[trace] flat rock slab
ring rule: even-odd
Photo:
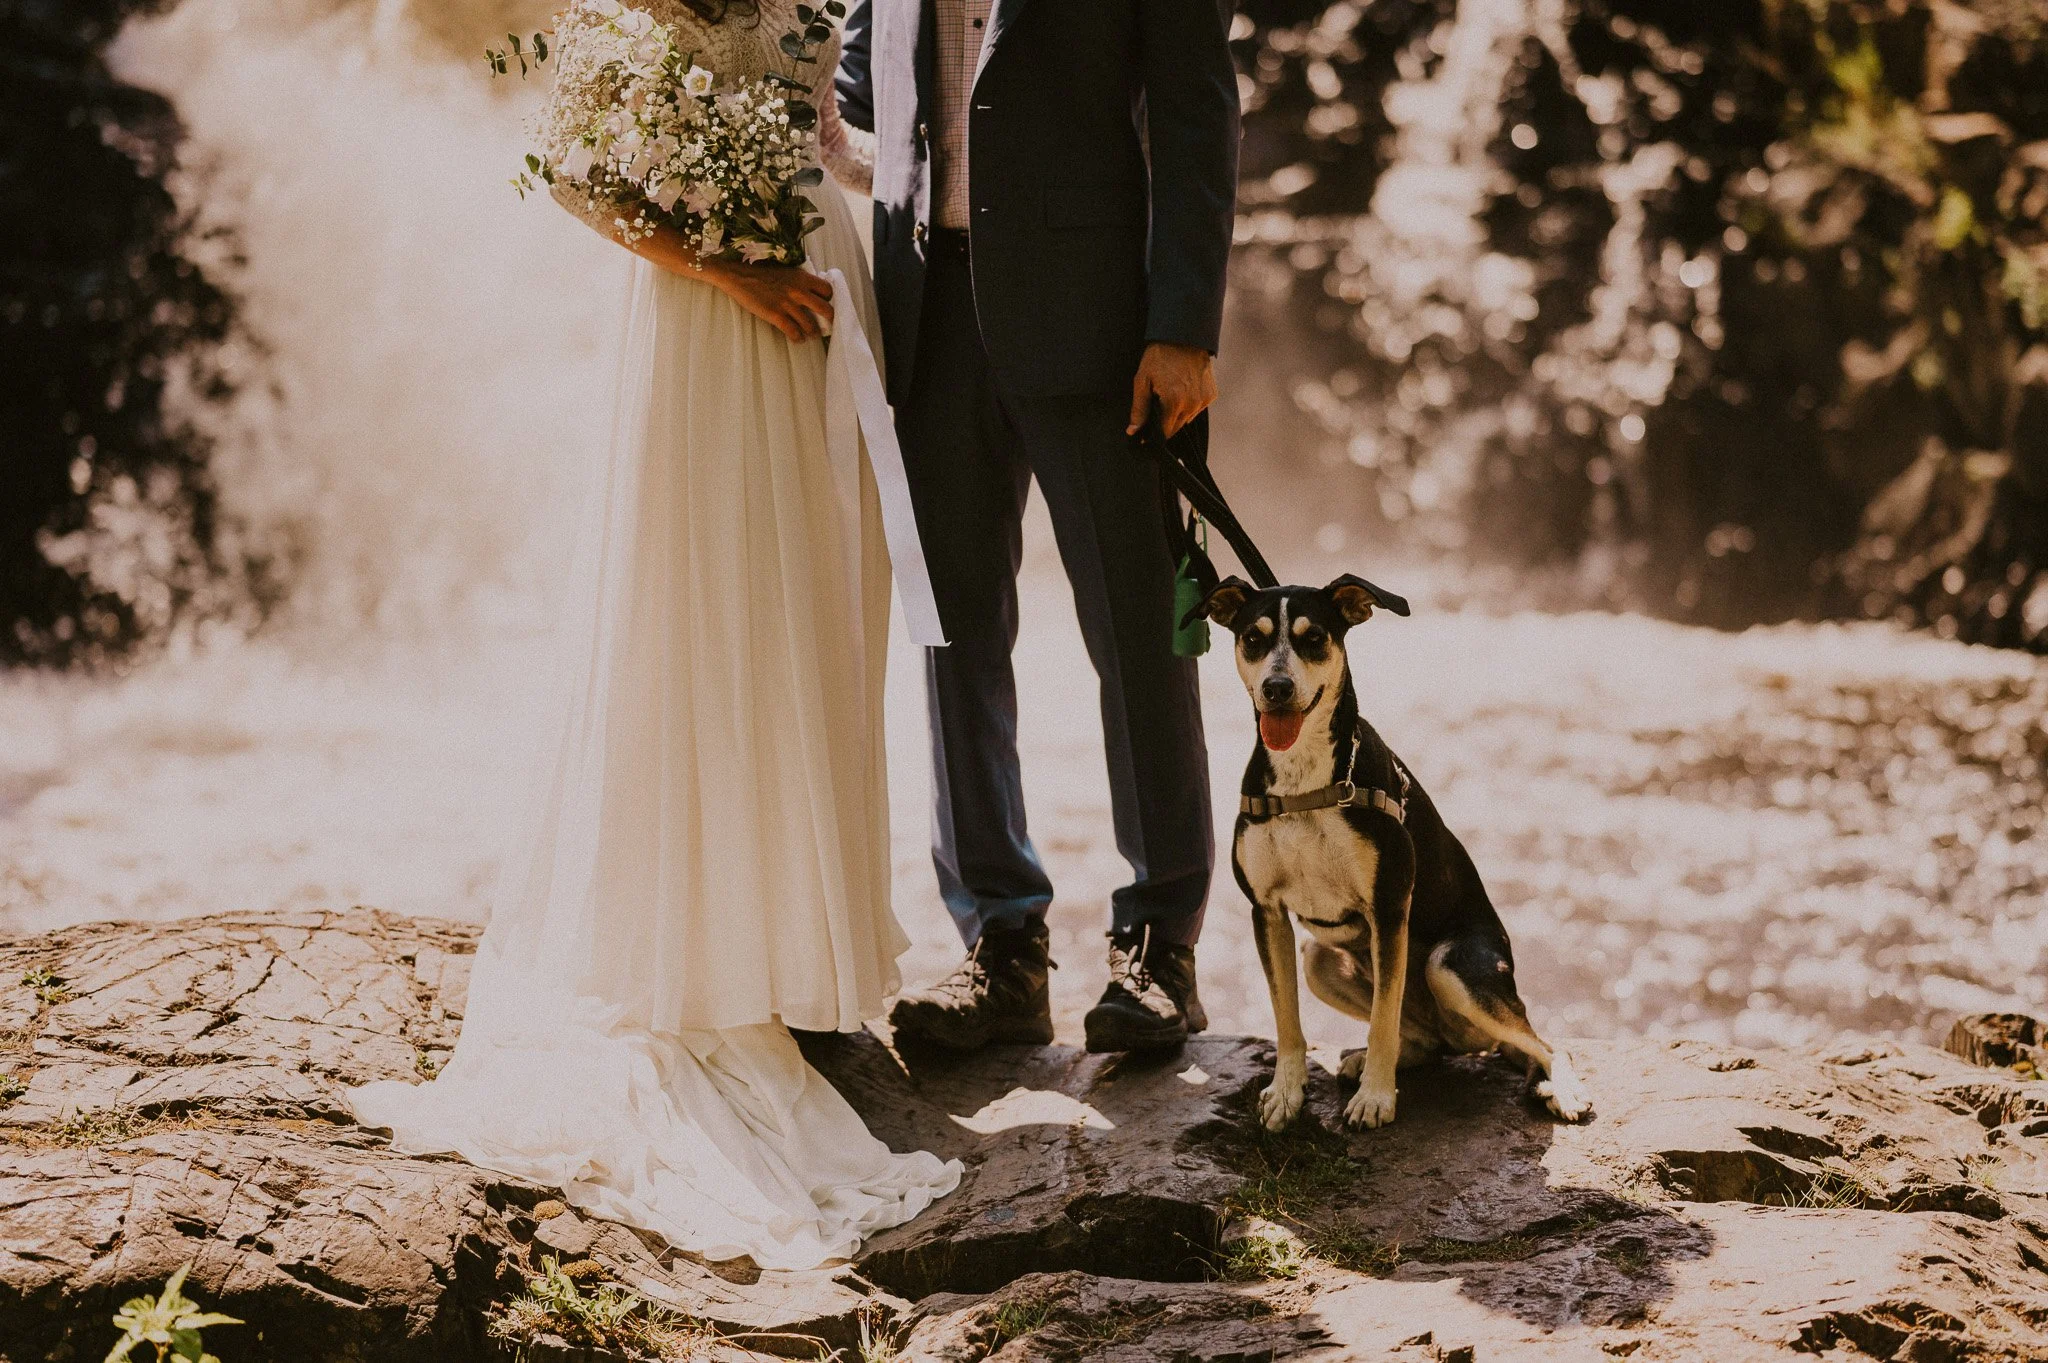
[[[874,1239],[854,1263],[797,1275],[706,1263],[564,1208],[548,1191],[446,1159],[404,1157],[346,1119],[344,1085],[432,1073],[458,1034],[474,928],[354,909],[91,926],[0,944],[0,1360],[99,1359],[116,1305],[191,1260],[194,1295],[250,1322],[217,1341],[233,1360],[495,1358],[483,1321],[544,1255],[591,1262],[638,1292],[699,1317],[746,1347],[796,1354],[856,1346],[863,1319],[919,1359],[1417,1359],[1745,1358],[2048,1359],[2048,1084],[2030,1077],[2028,1020],[1993,1020],[1957,1031],[1980,1064],[1919,1046],[1750,1054],[1685,1042],[1604,1042],[1576,1048],[1599,1108],[1590,1124],[1559,1126],[1527,1101],[1520,1076],[1499,1061],[1467,1059],[1402,1072],[1399,1121],[1377,1132],[1345,1131],[1334,1064],[1316,1068],[1303,1121],[1287,1133],[1264,1133],[1248,1116],[1272,1063],[1267,1043],[1205,1036],[1166,1058],[1093,1057],[1067,1048],[998,1048],[965,1060],[899,1054],[875,1034],[802,1036],[805,1051],[888,1143],[965,1159],[964,1185],[916,1222]]]

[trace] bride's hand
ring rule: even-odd
[[[822,335],[833,314],[830,281],[798,267],[720,261],[704,265],[704,276],[749,312],[776,327],[793,342],[802,342]]]

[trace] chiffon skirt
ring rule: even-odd
[[[355,1115],[410,1153],[453,1152],[492,1170],[561,1188],[573,1205],[656,1232],[678,1247],[716,1260],[747,1255],[765,1267],[801,1268],[851,1254],[864,1236],[907,1220],[957,1184],[961,1168],[927,1153],[892,1154],[802,1057],[787,1029],[850,1030],[880,1012],[907,941],[891,911],[882,698],[891,584],[876,491],[865,457],[836,467],[827,454],[824,345],[796,345],[713,289],[635,260],[614,427],[602,483],[578,535],[560,687],[562,727],[539,764],[533,799],[482,939],[455,1056],[433,1082],[366,1085],[350,1096]],[[848,209],[829,181],[811,194],[827,221],[808,240],[812,268],[843,270],[861,316],[835,319],[878,340],[871,285]]]

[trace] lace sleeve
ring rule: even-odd
[[[558,177],[550,187],[551,196],[566,210],[604,236],[615,241],[620,238],[625,211],[622,206],[595,193],[588,184],[579,182],[572,183]]]
[[[844,121],[840,113],[834,80],[829,76],[821,82],[821,93],[818,97],[819,119],[819,156],[824,166],[843,187],[865,195],[872,192],[876,145],[875,136]]]

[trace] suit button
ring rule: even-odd
[[[925,223],[919,222],[913,227],[913,240],[921,244],[927,239],[928,231]]]
[[[921,122],[917,127],[916,133],[917,137],[920,142],[929,142],[930,134],[928,124]]]

